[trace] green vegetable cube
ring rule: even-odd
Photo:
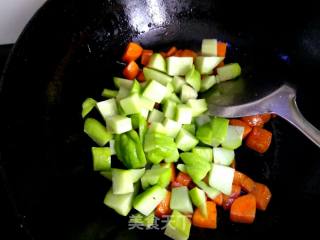
[[[152,187],[147,189],[147,190],[140,194],[134,199],[133,206],[136,210],[143,214],[143,215],[148,216],[157,206],[165,197],[167,193],[167,190],[157,185],[156,185]]]
[[[168,118],[165,118],[163,122],[163,126],[166,130],[167,131],[167,135],[174,138],[175,136],[176,138],[176,136],[180,130],[182,126],[180,123],[175,121]]]
[[[138,94],[139,93],[135,93],[127,97],[120,100],[120,106],[121,106],[123,110],[125,115],[135,114],[136,113],[140,113],[141,107],[140,98]]]
[[[160,83],[154,80],[151,80],[143,91],[142,96],[152,101],[159,103],[162,101],[165,96],[167,92],[167,88]]]
[[[113,116],[118,114],[118,110],[116,102],[117,101],[113,98],[103,101],[97,103],[97,107],[100,113],[104,119],[108,117]]]
[[[180,186],[182,187],[178,187],[172,188],[172,193],[170,203],[170,208],[173,210],[177,210],[185,214],[191,214],[193,213],[193,209],[191,200],[188,193],[188,188],[185,186]]]
[[[190,124],[192,121],[192,111],[191,107],[188,106],[184,104],[181,104],[177,105],[177,108],[175,120],[179,123],[182,124]]]
[[[190,85],[198,92],[200,90],[201,84],[201,77],[200,73],[196,70],[194,66],[192,66],[192,67],[187,73],[185,77],[186,82]]]
[[[228,128],[226,136],[223,142],[222,141],[222,146],[225,148],[231,149],[235,149],[241,146],[242,142],[242,138],[244,130],[244,127],[240,126],[235,126],[229,125]]]
[[[166,59],[167,63],[167,74],[171,76],[183,76],[192,68],[193,64],[193,58],[191,57],[179,57],[171,56],[173,57],[169,57]]]
[[[212,162],[213,160],[213,152],[212,148],[208,147],[196,147],[192,149],[192,152],[200,156],[204,159],[205,159],[209,162]]]
[[[232,186],[234,175],[235,170],[233,168],[217,164],[213,164],[211,170],[209,174],[209,185],[227,195],[230,195],[232,191]]]
[[[164,118],[164,113],[156,109],[153,109],[150,113],[148,118],[148,122],[152,123],[153,122],[162,122]]]
[[[199,96],[198,95],[197,91],[193,89],[193,88],[186,84],[182,86],[180,96],[181,101],[185,103],[186,102],[190,99],[195,99]]]
[[[191,223],[187,216],[184,215],[179,212],[180,211],[174,210],[171,216],[170,215],[170,220],[166,226],[165,235],[173,239],[178,240],[186,240],[189,238],[191,226]]]
[[[201,49],[201,53],[202,55],[211,56],[216,56],[217,54],[217,47],[218,43],[217,39],[203,39],[202,42]]]
[[[200,115],[208,110],[207,103],[205,99],[189,99],[187,102],[187,106],[189,106],[192,110],[192,117],[195,117]]]
[[[200,73],[201,74],[212,74],[213,70],[218,64],[224,60],[224,57],[208,56],[198,56],[197,58],[196,56],[195,64],[196,68]]]
[[[213,148],[213,155],[214,163],[218,164],[223,165],[229,166],[231,164],[235,157],[235,154],[233,150],[226,149],[221,147],[215,147],[217,148]]]
[[[197,138],[196,138],[186,130],[182,128],[179,132],[176,138],[175,137],[175,141],[176,143],[178,148],[183,151],[188,151],[195,147],[198,143],[199,142]]]
[[[167,74],[161,72],[150,68],[144,67],[143,70],[144,75],[147,82],[152,80],[156,80],[157,81],[163,85],[165,85],[170,82],[172,81],[172,77],[167,75]]]
[[[84,132],[95,142],[100,146],[104,146],[108,141],[112,139],[112,135],[100,122],[95,119],[91,118],[87,118],[85,121],[84,126]]]
[[[211,88],[211,87],[217,83],[215,75],[206,75],[206,77],[205,75],[201,81],[201,85],[200,92],[204,92]]]
[[[111,152],[110,148],[106,147],[93,147],[91,148],[93,159],[93,170],[96,171],[105,171],[110,169],[111,167]]]
[[[114,194],[112,188],[112,186],[106,195],[104,199],[104,204],[109,207],[115,210],[118,214],[123,216],[127,216],[132,208],[134,198],[138,192],[139,188],[139,184],[135,183],[137,184],[134,184],[134,190],[132,193],[124,194]]]
[[[91,98],[87,98],[82,104],[82,118],[83,118],[96,106],[96,102],[95,100]]]
[[[181,92],[182,86],[186,84],[186,82],[184,78],[179,76],[174,76],[173,79],[172,83],[174,88],[174,92],[177,93]]]
[[[176,114],[177,103],[173,101],[169,100],[166,100],[163,105],[163,108],[164,116],[171,119],[174,119]]]
[[[148,63],[147,67],[150,68],[158,70],[162,72],[166,72],[166,64],[165,60],[160,53],[154,53],[150,58],[149,62]]]
[[[119,134],[129,131],[132,129],[131,119],[127,117],[119,115],[117,115],[110,117],[106,118],[106,121],[107,125],[114,133]]]
[[[217,69],[217,74],[218,72],[217,78],[218,82],[220,82],[232,79],[238,77],[241,73],[241,68],[239,64],[237,63],[230,63],[218,68]]]

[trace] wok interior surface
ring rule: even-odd
[[[122,67],[118,61],[127,42],[131,40],[138,41],[146,48],[165,49],[173,45],[178,47],[199,49],[202,39],[213,37],[229,42],[230,61],[239,61],[246,73],[259,76],[265,73],[271,77],[259,82],[260,86],[267,87],[280,76],[285,76],[298,88],[298,104],[305,115],[315,126],[320,127],[314,107],[319,101],[316,94],[316,66],[320,63],[319,24],[311,6],[299,8],[300,16],[296,17],[297,6],[283,6],[270,2],[253,4],[224,1],[157,1],[153,0],[85,1],[68,0],[64,1],[49,1],[33,19],[24,32],[15,47],[1,82],[1,162],[6,172],[11,197],[8,201],[11,205],[15,232],[26,238],[45,239],[164,239],[163,231],[151,230],[128,230],[128,218],[121,217],[103,205],[102,201],[111,183],[97,173],[92,172],[90,149],[93,143],[82,133],[81,103],[88,96],[98,99],[104,87],[113,88],[112,76],[119,75]],[[236,152],[238,168],[257,181],[267,183],[273,194],[268,210],[257,214],[255,223],[251,225],[232,224],[229,220],[228,212],[218,210],[218,230],[204,230],[192,228],[191,239],[262,239],[278,236],[294,229],[298,232],[311,232],[316,230],[309,216],[319,213],[318,202],[320,194],[320,181],[319,149],[283,120],[276,118],[266,127],[274,132],[273,142],[269,151],[262,156],[247,149],[240,149]]]

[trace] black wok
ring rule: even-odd
[[[165,239],[163,232],[154,230],[128,230],[127,218],[120,217],[102,204],[103,197],[110,185],[108,181],[92,171],[90,153],[91,141],[82,133],[83,123],[80,113],[82,101],[88,96],[98,97],[103,87],[112,87],[111,77],[119,72],[122,66],[114,61],[120,58],[125,45],[130,40],[138,41],[146,48],[164,49],[174,44],[179,47],[198,48],[202,38],[215,37],[230,44],[230,60],[239,61],[248,74],[267,74],[284,77],[298,88],[298,104],[302,112],[316,127],[320,127],[318,116],[318,69],[320,62],[320,22],[314,6],[308,3],[287,6],[274,1],[257,1],[254,5],[240,1],[205,1],[187,0],[181,1],[139,0],[67,0],[63,1],[53,0],[45,4],[30,22],[14,47],[1,80],[1,116],[0,121],[1,149],[1,180],[5,189],[2,197],[6,198],[11,216],[6,220],[13,224],[11,236],[2,239],[13,239],[13,235],[25,239]],[[312,234],[317,232],[313,218],[319,214],[320,178],[319,149],[306,139],[296,130],[277,117],[266,127],[274,131],[272,147],[263,157],[247,149],[238,150],[238,168],[253,178],[270,186],[273,196],[267,212],[258,212],[255,223],[251,225],[234,224],[229,221],[227,212],[219,212],[218,227],[216,231],[192,229],[191,239],[266,239],[294,233]],[[267,81],[276,81],[269,77]]]

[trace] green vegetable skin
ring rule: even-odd
[[[144,153],[141,141],[139,136],[135,130],[131,130],[128,132],[115,137],[115,149],[117,156],[123,163],[126,167],[130,169],[133,168],[141,168],[145,166],[147,162],[146,161],[145,153]]]
[[[231,193],[234,170],[228,166],[234,158],[234,150],[242,144],[243,127],[229,125],[228,119],[208,116],[206,99],[198,99],[198,92],[205,92],[215,84],[237,77],[241,72],[240,66],[236,63],[230,64],[217,68],[217,75],[210,75],[214,69],[224,58],[215,56],[217,49],[217,39],[204,39],[201,48],[202,56],[198,56],[195,60],[191,57],[178,57],[172,56],[165,59],[158,53],[153,54],[147,66],[142,69],[146,80],[142,83],[122,78],[114,77],[114,83],[118,90],[104,89],[102,95],[106,100],[98,102],[91,98],[87,98],[82,105],[82,115],[84,119],[94,107],[98,109],[107,126],[92,118],[85,118],[84,131],[99,147],[92,147],[93,169],[99,171],[101,175],[112,181],[112,185],[105,197],[104,204],[115,210],[119,215],[127,216],[133,207],[139,212],[131,216],[130,222],[145,225],[148,229],[154,222],[154,210],[165,197],[172,177],[171,162],[178,162],[176,167],[189,175],[197,186],[190,190],[186,186],[172,188],[170,206],[173,211],[169,221],[166,226],[165,234],[174,239],[188,239],[192,222],[184,214],[193,214],[193,206],[199,207],[202,215],[207,217],[206,195],[212,200],[222,192],[227,195]],[[111,168],[111,157],[114,153],[121,162],[126,169]],[[207,175],[209,185],[202,181]],[[138,194],[140,184],[144,190]],[[159,109],[155,107],[156,103],[161,104]],[[110,147],[105,146],[110,140]]]

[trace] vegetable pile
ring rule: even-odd
[[[122,59],[127,64],[123,71],[123,77],[114,77],[114,84],[117,90],[103,89],[102,96],[107,99],[99,102],[87,97],[82,106],[82,116],[85,120],[84,125],[84,132],[94,141],[97,146],[92,147],[93,169],[112,181],[112,186],[105,196],[104,204],[123,216],[127,216],[131,211],[135,212],[129,222],[142,224],[148,227],[152,226],[155,217],[162,218],[169,217],[164,234],[174,239],[188,239],[191,226],[213,229],[217,228],[217,205],[230,212],[230,220],[239,223],[252,223],[255,218],[256,210],[266,210],[272,194],[266,185],[254,181],[249,177],[235,169],[235,149],[240,148],[244,139],[246,146],[260,153],[266,152],[271,143],[272,133],[262,127],[270,120],[270,114],[245,117],[238,119],[227,119],[207,115],[207,101],[198,97],[198,93],[205,92],[215,84],[238,77],[242,73],[238,63],[223,64],[227,49],[227,44],[213,39],[203,39],[200,54],[188,49],[182,50],[172,47],[166,52],[154,52],[148,49],[144,49],[137,43],[129,42]],[[104,124],[88,115],[93,108],[97,108],[105,122]]]

